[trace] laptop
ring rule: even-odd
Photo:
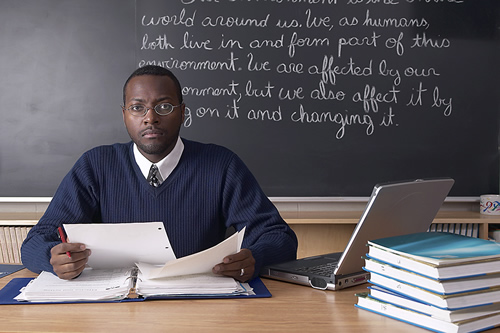
[[[300,259],[264,267],[259,274],[263,277],[310,286],[319,289],[338,290],[368,282],[369,273],[363,270],[367,241],[387,237],[427,231],[454,183],[452,178],[440,178],[438,179],[425,179],[379,184],[375,186],[367,205],[344,251]]]

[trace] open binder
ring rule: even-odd
[[[162,223],[158,222],[122,224],[84,224],[64,225],[71,240],[90,245],[93,259],[77,278],[70,280],[59,279],[54,273],[43,271],[37,278],[14,278],[0,292],[0,304],[19,304],[105,302],[141,301],[151,299],[243,298],[270,297],[271,295],[263,283],[258,278],[248,283],[240,283],[231,277],[214,275],[211,270],[223,257],[240,251],[245,228],[234,234],[211,248],[178,259],[165,257],[155,257],[169,242]],[[151,235],[146,239],[152,239],[153,246],[149,250],[141,252],[134,240],[129,238],[147,231],[160,232],[159,236]],[[116,236],[114,242],[104,242],[96,238],[96,235]],[[135,249],[126,251],[130,244],[135,244]],[[111,248],[102,248],[111,244]]]
[[[171,295],[163,295],[143,297],[137,293],[135,288],[131,288],[127,298],[116,300],[90,300],[68,301],[34,302],[17,301],[16,298],[19,294],[21,289],[27,286],[34,278],[13,278],[6,286],[0,290],[0,305],[27,304],[36,304],[87,303],[109,303],[130,302],[134,302],[150,300],[163,300],[186,299],[221,299],[240,298],[244,299],[249,298],[266,298],[271,297],[271,294],[259,277],[247,282],[253,290],[253,295],[233,294],[215,294],[201,295],[197,294]]]

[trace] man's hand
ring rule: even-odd
[[[229,276],[234,278],[240,281],[246,281],[252,277],[254,273],[255,269],[255,260],[253,257],[252,252],[248,249],[241,249],[241,251],[235,254],[227,256],[223,260],[223,262],[214,266],[212,270],[214,274]]]
[[[68,280],[76,277],[81,274],[87,262],[91,252],[89,249],[86,249],[85,245],[80,243],[61,243],[51,248],[51,256],[50,263],[53,267],[54,271],[59,278]],[[70,252],[71,257],[67,256],[67,252]]]

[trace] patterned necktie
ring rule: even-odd
[[[156,165],[154,164],[152,164],[150,169],[149,174],[147,179],[150,185],[154,187],[158,187],[161,183],[159,171]]]

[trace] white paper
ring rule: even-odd
[[[162,265],[176,258],[162,222],[145,222],[141,223],[106,223],[84,224],[64,224],[64,228],[69,242],[85,244],[87,248],[92,251],[87,265],[94,268],[105,268],[134,267],[136,262],[144,262],[155,265]]]
[[[49,272],[44,271],[35,279],[28,284],[16,298],[17,300],[22,301],[43,302],[95,300],[114,299],[122,299],[126,297],[132,284],[132,280],[130,279],[132,268],[125,268],[109,270],[98,270],[86,268],[78,278],[70,280],[64,280]]]
[[[146,279],[152,279],[184,275],[207,273],[211,272],[214,266],[222,262],[223,258],[230,254],[234,254],[240,251],[245,229],[244,227],[240,232],[234,234],[222,242],[215,246],[206,250],[184,257],[174,260],[168,262],[161,267],[143,262],[138,262],[137,266]]]
[[[140,273],[137,283],[137,292],[143,296],[166,295],[190,295],[194,294],[198,295],[217,294],[239,294],[243,292],[247,295],[250,290],[246,290],[237,282],[233,278],[224,276],[216,276],[212,274],[197,274],[150,280],[146,279]]]

